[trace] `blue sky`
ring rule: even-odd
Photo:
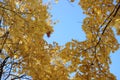
[[[57,4],[53,3],[52,8],[52,10],[50,11],[53,16],[53,18],[51,19],[55,20],[59,20],[59,24],[58,22],[55,26],[52,27],[54,27],[54,31],[49,39],[45,34],[44,39],[49,43],[55,42],[54,41],[59,43],[59,45],[63,45],[67,42],[72,41],[70,40],[75,39],[79,41],[83,41],[86,40],[86,36],[83,30],[82,29],[82,22],[85,17],[85,15],[84,15],[82,10],[78,4],[77,4],[79,0],[75,0],[77,1],[74,3],[69,3],[68,0],[59,0],[59,3]],[[110,66],[110,70],[113,74],[117,76],[117,80],[120,80],[120,59],[119,61],[120,55],[120,48],[119,50],[114,53],[114,55],[112,52],[110,56],[112,60],[112,64]],[[120,36],[118,36],[116,35],[117,40],[118,38],[118,40],[120,44]],[[47,1],[49,0],[45,0],[43,1]]]
[[[85,15],[82,14],[82,10],[80,8],[77,4],[78,3],[74,4],[70,4],[67,0],[62,0],[64,1],[59,1],[59,3],[57,4],[53,3],[52,7],[53,5],[52,11],[51,11],[53,16],[53,20],[59,20],[59,24],[58,22],[54,27],[54,31],[50,38],[48,38],[45,36],[44,38],[50,43],[52,43],[54,41],[58,42],[61,45],[65,44],[67,42],[72,40],[73,39],[79,40],[80,41],[84,41],[86,39],[85,34],[82,29],[81,27],[83,19],[84,17],[85,19]]]

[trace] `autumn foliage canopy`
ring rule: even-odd
[[[48,44],[43,38],[44,35],[50,36],[54,30],[52,26],[55,22],[50,18],[55,15],[50,16],[52,15],[48,12],[50,4],[48,1],[48,4],[43,4],[42,0],[0,0],[0,79],[5,80],[13,80],[17,79],[26,80],[116,80],[116,79],[115,75],[110,72],[109,64],[110,65],[111,64],[110,53],[114,53],[115,51],[119,49],[120,46],[115,36],[116,35],[120,35],[120,0],[116,0],[116,5],[114,0],[80,0],[78,4],[83,10],[83,13],[86,14],[86,18],[83,21],[82,28],[86,34],[87,39],[85,41],[81,42],[74,40],[65,44],[65,46],[60,46],[56,41],[52,44]],[[72,78],[68,75],[72,73],[73,72],[77,73]],[[114,33],[113,28],[117,29],[116,30],[117,34]],[[73,2],[76,0],[71,0],[69,1]],[[59,5],[59,0],[54,0],[57,1]]]

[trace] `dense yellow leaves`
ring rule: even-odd
[[[4,35],[4,37],[0,38],[0,42],[2,42],[1,48],[7,52],[10,57],[16,59],[20,59],[21,61],[17,68],[19,71],[21,64],[22,66],[22,71],[18,73],[20,74],[25,73],[30,76],[35,80],[67,80],[69,79],[68,75],[73,72],[76,72],[75,76],[70,80],[115,80],[115,76],[109,72],[109,65],[111,62],[110,57],[110,53],[115,51],[119,48],[119,44],[115,37],[114,33],[111,26],[115,27],[117,31],[118,34],[120,34],[120,20],[119,16],[120,12],[115,9],[115,4],[113,4],[113,0],[105,0],[101,1],[97,0],[80,0],[79,4],[82,8],[84,10],[84,14],[86,14],[87,15],[83,22],[82,28],[86,34],[86,40],[82,42],[80,42],[76,40],[72,40],[72,41],[65,44],[65,46],[59,46],[58,43],[54,42],[53,44],[48,44],[43,38],[43,37],[46,33],[49,38],[51,36],[50,35],[53,31],[51,24],[53,24],[50,13],[49,14],[47,10],[49,5],[44,5],[42,4],[42,0],[4,0],[4,2],[8,5],[2,5],[4,4],[0,3],[0,16],[2,16],[4,21],[3,22],[4,26],[7,26],[7,30],[6,28],[0,28],[0,36]],[[5,57],[4,55],[0,55],[0,56],[3,60]],[[76,0],[71,0],[69,1],[73,2]],[[55,0],[56,3],[58,3],[58,0]],[[10,33],[5,34],[6,32],[7,31]],[[114,13],[111,16],[110,13]],[[118,11],[116,12],[111,12],[113,11]]]
[[[37,79],[40,80],[42,75],[43,77],[47,74],[45,73],[49,73],[49,68],[50,66],[53,67],[50,64],[50,56],[44,48],[44,47],[46,43],[43,39],[43,35],[48,31],[53,31],[51,25],[46,22],[49,16],[47,10],[47,6],[43,5],[41,0],[34,0],[36,1],[30,0],[20,0],[22,1],[16,0],[5,0],[5,2],[9,5],[7,6],[3,6],[4,12],[5,10],[4,15],[1,14],[4,19],[4,24],[11,27],[7,28],[9,29],[9,38],[5,41],[10,43],[11,44],[7,44],[5,43],[4,49],[6,50],[8,54],[11,58],[18,59],[21,57],[23,58],[22,60],[25,65],[23,69],[23,73],[26,72],[28,73],[25,73],[33,77],[33,79]],[[42,72],[40,75],[41,70],[42,71],[46,74],[44,76]],[[49,65],[48,67],[45,67],[45,65]],[[22,63],[21,64],[22,66]]]

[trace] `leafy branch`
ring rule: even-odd
[[[120,8],[120,2],[118,2],[118,3],[115,7],[113,11],[111,13],[104,21],[100,28],[102,28],[106,22],[108,23],[106,24],[102,32],[100,37],[99,38],[97,43],[95,47],[97,47],[101,40],[102,36],[105,32],[105,31],[113,19],[116,15],[118,11]],[[112,17],[112,18],[109,17],[113,16]],[[109,21],[107,20],[110,19]],[[109,22],[107,22],[107,21],[108,21]]]

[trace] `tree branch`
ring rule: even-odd
[[[10,56],[6,57],[2,63],[1,62],[0,69],[0,80],[1,80],[3,72],[3,69],[9,57]]]

